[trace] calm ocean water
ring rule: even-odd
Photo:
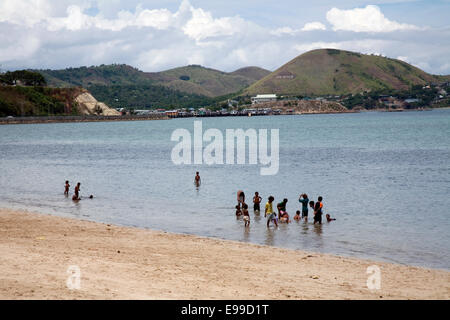
[[[261,176],[257,165],[205,166],[175,166],[171,160],[171,151],[175,144],[169,140],[174,129],[185,128],[193,132],[194,118],[162,121],[48,124],[0,126],[0,207],[27,209],[63,216],[109,223],[284,247],[450,270],[450,110],[436,110],[427,112],[374,113],[236,118],[202,118],[204,129],[217,128],[221,130],[237,128],[280,128],[280,172],[274,176]],[[300,208],[298,194],[305,192],[315,201],[319,195],[324,196],[324,213],[330,213],[337,221],[319,226],[303,222],[267,229],[264,218],[254,217],[251,209],[252,226],[247,231],[233,213],[238,189],[244,190],[248,198],[258,190],[265,200],[272,194],[277,202],[289,198],[287,209],[291,215]],[[96,198],[75,203],[62,195],[65,179],[70,180],[72,192],[76,182],[80,181],[82,197],[94,194]],[[198,191],[192,183],[196,171],[200,171],[203,183]]]

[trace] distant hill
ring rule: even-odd
[[[80,86],[86,88],[93,86],[130,86],[143,85],[147,86],[156,85],[163,86],[177,91],[195,95],[200,95],[210,97],[215,97],[229,94],[237,92],[247,87],[270,73],[269,71],[256,67],[251,67],[240,69],[232,73],[228,73],[196,65],[187,66],[156,73],[146,73],[127,65],[103,65],[96,67],[69,68],[64,70],[36,70],[43,74],[49,86],[64,87]]]
[[[240,91],[271,72],[260,68],[253,67],[241,69],[232,73],[228,73],[213,69],[207,68],[197,65],[191,65],[186,67],[176,68],[158,73],[166,78],[161,81],[157,81],[161,84],[180,91],[205,95],[211,97],[221,96]]]
[[[86,67],[72,68],[61,70],[35,70],[44,76],[49,86],[56,87],[72,87],[77,86],[87,88],[94,85],[121,85],[152,84],[153,82],[147,74],[137,69],[127,65],[106,65]]]
[[[246,89],[243,93],[250,95],[272,93],[290,95],[304,95],[308,96],[329,95],[338,95],[363,92],[364,91],[377,91],[389,89],[398,90],[407,90],[413,85],[420,85],[428,83],[450,80],[449,76],[439,76],[431,75],[405,62],[399,60],[373,55],[368,55],[333,49],[321,49],[307,52],[297,57],[269,75],[258,81]]]
[[[245,67],[237,70],[229,74],[237,76],[241,76],[254,81],[255,82],[263,78],[271,73],[271,72],[265,69],[257,67],[251,66],[253,67]]]

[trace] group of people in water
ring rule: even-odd
[[[303,220],[307,223],[310,208],[314,211],[314,223],[322,224],[323,206],[323,198],[319,196],[317,202],[310,201],[308,195],[304,193],[299,196],[299,201],[302,206],[302,210],[297,210],[293,219],[297,221]],[[267,227],[269,228],[271,223],[278,227],[278,222],[286,223],[290,223],[291,221],[290,217],[286,209],[286,207],[288,200],[286,198],[276,206],[278,213],[275,212],[273,208],[274,196],[269,196],[268,201],[265,206],[264,216],[267,218]],[[241,189],[237,193],[237,199],[238,203],[236,206],[236,216],[241,217],[242,215],[246,227],[250,227],[250,216],[248,210],[248,206],[245,201],[245,194]],[[257,191],[253,198],[253,209],[255,214],[259,215],[261,210],[260,206],[262,198]],[[336,221],[328,214],[326,214],[327,222]]]
[[[72,198],[73,201],[80,201],[81,199],[80,192],[81,188],[81,184],[82,183],[78,182],[74,190],[74,194]],[[67,198],[69,196],[70,186],[69,182],[70,181],[66,180],[64,188],[64,194]],[[93,195],[90,195],[89,198],[92,199],[94,198]]]
[[[310,207],[313,211],[313,219],[314,223],[322,224],[323,206],[323,197],[319,196],[317,202],[310,200],[307,194],[303,193],[299,197],[298,201],[301,203],[302,207],[301,211],[297,210],[293,219],[300,222],[302,219],[306,222],[308,221],[309,209]],[[273,203],[275,200],[273,196],[269,196],[268,200],[265,206],[264,217],[267,218],[267,227],[269,228],[271,223],[278,227],[278,222],[286,223],[290,223],[291,221],[290,217],[286,209],[288,199],[286,198],[281,202],[276,205],[278,213],[275,212],[273,208]],[[242,215],[245,227],[250,227],[250,216],[247,203],[245,201],[245,194],[241,189],[237,193],[236,215],[239,219]],[[261,209],[261,203],[263,199],[259,194],[259,192],[255,192],[253,199],[253,210],[255,215],[260,215]],[[199,172],[196,172],[194,179],[194,185],[198,188],[201,184],[201,178]],[[328,223],[336,220],[326,213],[326,219]]]

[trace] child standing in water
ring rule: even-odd
[[[66,181],[65,184],[65,188],[64,195],[67,196],[69,195],[69,191],[70,187],[69,181]]]
[[[248,205],[244,203],[243,206],[243,219],[245,223],[245,227],[249,227],[250,225],[250,218],[248,210]]]
[[[240,206],[242,204],[245,203],[245,195],[243,191],[241,190],[240,189],[237,193],[237,201]]]
[[[72,200],[76,201],[80,200],[80,196],[79,195],[81,183],[78,182],[74,190],[74,195],[72,199]]]
[[[260,197],[258,192],[255,192],[255,196],[253,198],[254,207],[254,211],[257,215],[258,214],[260,213],[260,204],[262,200],[262,197]]]
[[[316,203],[314,207],[314,223],[315,225],[318,221],[319,224],[322,224],[322,214],[323,204],[322,202],[323,198],[321,197],[319,197],[317,202]]]
[[[274,198],[275,197],[271,196],[268,198],[268,202],[266,203],[265,210],[265,217],[267,217],[267,226],[269,229],[269,225],[272,220],[277,227],[278,225],[277,220],[277,216],[275,212],[273,210],[273,204]]]
[[[305,194],[301,194],[299,198],[299,201],[302,205],[302,218],[304,218],[306,222],[308,218],[308,206],[309,200],[307,195]]]
[[[201,183],[201,178],[198,171],[197,173],[196,171],[196,175],[194,179],[194,183],[196,187],[200,187]]]

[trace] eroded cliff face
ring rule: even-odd
[[[109,107],[105,104],[96,100],[89,92],[83,92],[75,97],[75,101],[78,105],[78,110],[79,114],[84,115],[95,115],[112,116],[116,116],[121,114],[117,111]]]

